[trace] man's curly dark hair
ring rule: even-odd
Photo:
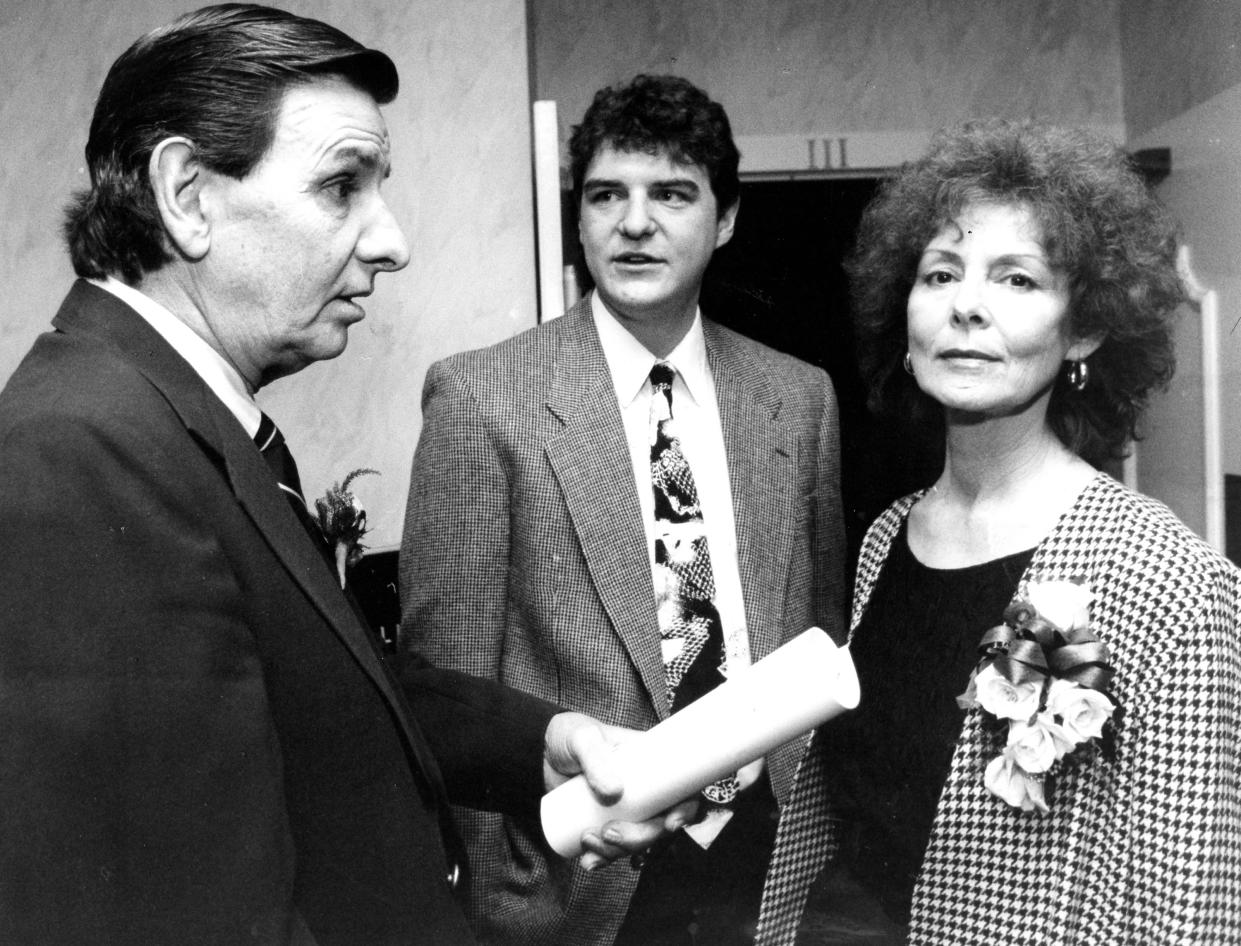
[[[1025,207],[1040,227],[1044,249],[1052,266],[1067,276],[1070,289],[1068,330],[1073,337],[1104,339],[1088,360],[1090,384],[1075,392],[1061,373],[1054,386],[1047,415],[1051,428],[1072,451],[1094,465],[1123,457],[1151,392],[1166,386],[1174,371],[1172,318],[1185,293],[1176,268],[1177,229],[1121,149],[1094,134],[1032,122],[994,119],[969,123],[937,133],[928,152],[885,184],[863,215],[854,252],[846,263],[850,279],[861,375],[868,385],[870,407],[882,415],[943,427],[942,411],[901,368],[907,345],[906,305],[921,254],[931,239],[969,205],[986,202]]]
[[[595,95],[580,124],[573,127],[569,144],[570,166],[575,204],[580,202],[587,167],[601,148],[609,146],[621,151],[639,151],[651,154],[666,152],[677,163],[701,166],[706,172],[721,215],[734,204],[739,197],[739,153],[732,137],[730,124],[723,107],[686,79],[678,76],[642,74],[625,84],[602,88]]]

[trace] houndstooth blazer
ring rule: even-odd
[[[564,316],[489,348],[453,356],[431,367],[423,393],[424,426],[414,461],[400,566],[404,632],[410,643],[437,664],[495,679],[612,723],[645,730],[669,713],[651,573],[629,452],[614,388],[586,300]],[[739,565],[751,651],[756,661],[808,627],[818,624],[843,641],[845,601],[836,408],[827,374],[704,320],[707,354],[717,390],[737,527]],[[612,943],[639,876],[626,861],[589,874],[551,854],[536,823],[461,811],[473,875],[470,911],[482,942],[579,945]],[[767,757],[777,799],[786,798],[803,744],[796,740]]]
[[[1110,650],[1116,670],[1112,691],[1120,708],[1113,761],[1096,761],[1059,777],[1047,817],[1014,810],[983,787],[983,768],[1002,748],[1002,736],[986,734],[977,708],[968,712],[939,805],[913,901],[910,943],[963,946],[1185,946],[1241,943],[1241,637],[1238,632],[1239,571],[1187,529],[1167,508],[1099,473],[1037,550],[1023,579],[1084,578],[1094,592],[1091,625]],[[852,624],[856,629],[899,527],[918,498],[916,494],[895,503],[870,527],[859,561]]]

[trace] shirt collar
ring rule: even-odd
[[[659,360],[610,314],[596,292],[591,295],[591,313],[621,407],[630,405],[647,385],[651,369]],[[700,310],[696,310],[690,330],[664,360],[675,368],[696,404],[702,404],[706,386],[712,385]]]
[[[140,291],[108,275],[102,279],[89,279],[90,283],[114,295],[133,309],[181,355],[237,419],[252,438],[257,431],[261,418],[261,412],[240,375],[223,357],[195,332],[165,307]]]

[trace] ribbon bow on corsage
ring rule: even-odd
[[[1048,782],[1068,756],[1083,757],[1091,752],[1117,707],[1105,692],[1113,674],[1107,647],[1089,629],[1089,607],[1093,595],[1085,583],[1057,580],[1029,582],[1004,612],[1004,623],[986,631],[978,648],[982,656],[966,690],[957,700],[962,709],[978,706],[998,720],[1008,720],[1007,744],[1003,752],[988,764],[983,778],[987,788],[1016,809],[1048,813]]]

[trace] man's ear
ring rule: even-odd
[[[211,227],[200,198],[206,172],[197,157],[193,144],[185,137],[171,137],[160,142],[152,153],[149,164],[149,179],[165,231],[174,248],[183,257],[196,261],[204,258],[210,246]]]
[[[732,237],[740,204],[740,196],[732,204],[723,211],[717,222],[717,236],[715,244],[716,249],[727,243]]]

